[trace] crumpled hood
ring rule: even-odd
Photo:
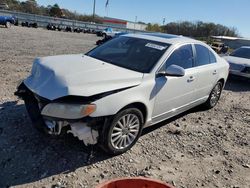
[[[80,54],[78,55],[69,55],[53,56],[41,58],[37,58],[34,62],[31,75],[25,80],[24,79],[24,84],[33,92],[42,97],[52,100],[69,95],[82,96],[86,97],[91,96],[105,92],[135,86],[140,84],[144,74],[137,72],[120,67]]]
[[[242,58],[231,56],[224,56],[223,58],[230,63],[238,64],[241,65],[245,65],[250,66],[250,59]]]

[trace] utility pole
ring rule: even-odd
[[[163,21],[163,27],[165,24],[166,18],[164,16]]]
[[[135,16],[134,29],[135,30],[136,29],[137,17],[138,16]]]
[[[94,0],[93,11],[93,20],[95,17],[95,12],[96,0]]]

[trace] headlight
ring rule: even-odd
[[[241,64],[237,64],[235,63],[229,62],[230,68],[230,70],[234,70],[239,71],[243,70],[245,66]]]
[[[54,103],[50,103],[44,107],[41,113],[42,115],[51,117],[67,119],[79,119],[87,116],[93,113],[96,109],[96,105],[94,104],[82,105],[76,104],[72,104]]]

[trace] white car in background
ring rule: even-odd
[[[230,67],[230,74],[244,77],[249,78],[250,78],[250,46],[244,46],[240,48],[239,48],[234,51],[228,56],[224,56],[223,58],[229,63]]]
[[[228,63],[214,52],[207,44],[191,39],[173,35],[152,33],[148,34],[130,34],[118,37],[111,40],[85,54],[73,55],[66,55],[38,58],[34,62],[31,75],[20,84],[15,94],[24,99],[27,110],[35,127],[49,134],[59,135],[64,132],[71,133],[88,145],[100,144],[106,152],[113,154],[119,154],[127,151],[135,144],[141,134],[143,128],[148,127],[202,104],[208,108],[214,107],[217,103],[227,79],[229,67]]]
[[[107,28],[102,31],[102,35],[104,38],[109,37],[114,37],[115,35],[121,33],[117,31],[112,30],[114,29],[109,27]]]

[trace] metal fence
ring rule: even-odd
[[[109,27],[109,25],[103,24],[96,24],[92,23],[66,19],[39,15],[12,11],[6,10],[0,10],[0,15],[12,15],[18,18],[19,23],[23,22],[36,23],[37,23],[38,27],[46,27],[49,23],[57,25],[73,27],[76,27],[84,29],[86,28],[87,29],[102,30],[108,27]],[[113,26],[111,27],[115,29],[114,30],[125,32],[145,32],[141,30],[135,30]]]

